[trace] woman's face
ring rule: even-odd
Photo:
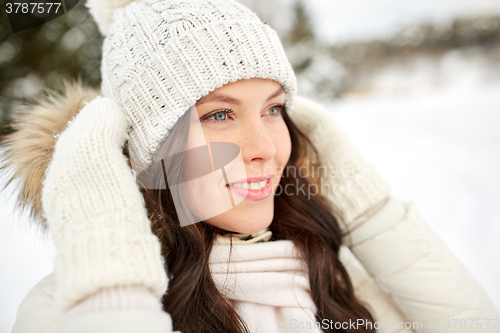
[[[241,233],[253,233],[268,227],[272,221],[274,213],[274,196],[282,174],[291,154],[291,142],[289,132],[281,113],[285,100],[285,93],[281,85],[275,81],[267,79],[253,78],[229,83],[211,92],[199,100],[191,112],[191,125],[188,142],[188,151],[195,147],[199,147],[206,141],[209,147],[212,169],[221,151],[216,152],[216,142],[230,142],[238,145],[241,150],[237,158],[228,164],[223,168],[225,173],[213,172],[204,178],[200,177],[191,182],[191,189],[188,195],[189,205],[196,214],[212,210],[217,213],[211,213],[203,221],[224,230]],[[196,169],[200,169],[199,155],[187,153],[184,164],[187,174],[196,174]],[[223,146],[222,153],[228,156],[235,153],[228,144],[227,154]],[[199,120],[199,127],[191,126]],[[230,203],[224,206],[223,200]]]

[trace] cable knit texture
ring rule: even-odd
[[[152,233],[144,202],[122,149],[127,133],[127,120],[117,104],[110,98],[98,98],[87,104],[70,123],[57,140],[53,158],[47,170],[42,193],[42,205],[54,239],[57,250],[55,269],[58,286],[56,297],[56,304],[63,312],[82,299],[102,288],[123,285],[139,284],[147,288],[160,299],[167,289],[167,279],[159,240]]]
[[[103,45],[102,72],[102,91],[104,96],[113,98],[120,104],[133,128],[129,138],[130,155],[136,169],[143,169],[151,164],[154,155],[177,121],[197,100],[225,84],[242,79],[267,78],[275,80],[284,87],[286,94],[286,105],[291,111],[296,90],[296,78],[277,34],[273,29],[259,19],[255,13],[233,0],[173,0],[167,1],[144,0],[135,1],[115,9],[112,19],[97,17],[95,13],[104,5],[94,1],[87,3],[97,20],[107,32]],[[110,20],[110,26],[104,26]]]

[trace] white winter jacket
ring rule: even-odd
[[[493,327],[500,316],[482,288],[473,278],[465,267],[459,262],[442,241],[428,226],[422,218],[413,203],[401,203],[391,198],[377,214],[353,232],[351,243],[347,246],[342,246],[340,257],[350,276],[358,297],[367,302],[375,320],[379,325],[378,332],[500,332],[500,323]],[[20,305],[12,333],[58,333],[60,316],[54,306],[55,279],[51,273],[36,285],[28,294]],[[94,326],[89,321],[95,321],[95,326],[106,327],[105,323],[113,324],[116,329],[116,322],[123,323],[120,333],[135,332],[134,325],[143,325],[143,330],[147,327],[161,327],[164,318],[150,314],[146,316],[140,311],[126,311],[119,313],[106,313],[88,316],[85,320],[87,325]],[[377,226],[382,220],[389,221],[385,230],[377,230]],[[109,332],[108,328],[93,332]],[[465,328],[459,328],[462,323],[466,321]]]

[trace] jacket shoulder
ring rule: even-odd
[[[405,317],[398,305],[394,301],[390,294],[382,290],[375,280],[361,263],[346,245],[341,245],[339,253],[339,258],[346,270],[351,280],[355,295],[360,301],[364,303],[374,318],[375,322],[386,322],[397,323],[406,321]],[[392,328],[384,328],[384,332],[389,333],[406,333],[415,332],[414,330],[405,328],[397,328],[395,324]]]
[[[51,273],[35,285],[28,293],[21,303],[18,309],[15,323],[11,333],[53,333],[57,332],[60,320],[60,316],[54,304],[55,282],[55,278],[54,273]]]

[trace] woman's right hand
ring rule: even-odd
[[[86,105],[62,133],[56,143],[53,158],[47,170],[42,192],[42,202],[44,213],[56,245],[57,252],[55,264],[55,270],[57,285],[56,296],[56,305],[64,313],[78,302],[102,289],[123,286],[139,285],[145,287],[159,300],[167,289],[168,281],[160,248],[160,242],[152,232],[143,199],[126,159],[122,152],[122,147],[127,137],[127,129],[128,125],[126,117],[114,100],[108,98],[98,97]]]

